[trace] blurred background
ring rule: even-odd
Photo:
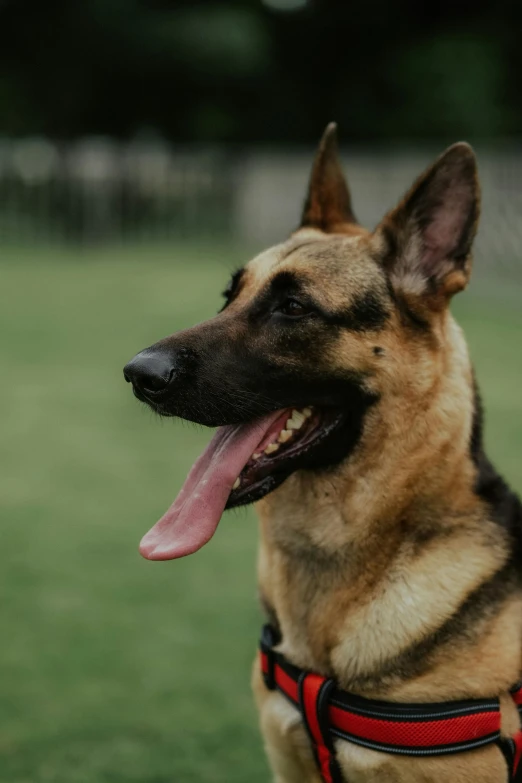
[[[487,410],[487,446],[498,467],[518,489],[522,488],[521,330],[522,246],[522,6],[504,0],[420,5],[409,0],[355,4],[330,0],[0,0],[0,483],[1,525],[0,783],[260,783],[269,779],[249,689],[249,674],[260,623],[255,584],[256,525],[251,511],[226,515],[212,543],[192,559],[154,565],[138,558],[137,541],[170,503],[210,432],[154,418],[138,405],[123,382],[121,367],[135,352],[167,334],[214,314],[230,272],[266,245],[284,238],[296,226],[314,147],[327,122],[336,119],[357,215],[373,226],[427,163],[449,143],[465,138],[477,148],[483,187],[483,216],[476,248],[474,282],[454,307],[467,332]]]

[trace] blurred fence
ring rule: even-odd
[[[86,244],[105,242],[134,242],[230,233],[233,194],[228,162],[223,154],[210,151],[171,150],[159,142],[119,144],[103,138],[91,138],[67,145],[57,145],[43,138],[18,141],[0,139],[0,243],[70,242]]]
[[[65,146],[39,138],[20,140],[0,139],[0,244],[73,242],[78,244],[139,242],[228,237],[259,247],[286,237],[297,223],[314,150],[272,151],[249,149],[243,151],[175,149],[157,140],[138,140],[123,145],[104,138],[89,138]],[[522,283],[522,151],[512,146],[508,151],[478,150],[483,196],[483,210],[476,250],[477,269],[483,278]],[[364,224],[373,227],[439,151],[412,148],[406,151],[354,151],[343,156],[357,214]]]

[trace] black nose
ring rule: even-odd
[[[124,376],[127,381],[132,383],[135,389],[149,395],[156,394],[165,390],[174,376],[175,368],[174,358],[164,351],[145,349],[136,355],[124,368]]]

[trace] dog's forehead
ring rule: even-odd
[[[355,293],[376,287],[383,288],[385,279],[384,272],[374,259],[366,236],[354,236],[326,235],[316,231],[297,233],[287,241],[268,249],[249,262],[245,268],[244,287],[252,295],[280,272],[293,272],[303,283],[308,283],[315,288],[319,282],[321,288],[331,296],[335,294],[341,300],[345,300]]]

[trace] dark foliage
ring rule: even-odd
[[[282,142],[312,142],[330,118],[342,125],[344,140],[367,141],[398,139],[494,138],[522,133],[522,48],[519,43],[522,7],[507,0],[427,4],[404,0],[350,3],[345,0],[310,0],[294,11],[275,10],[275,0],[71,0],[0,0],[0,133],[15,134],[43,133],[65,139],[90,132],[125,137],[152,127],[173,141]]]

